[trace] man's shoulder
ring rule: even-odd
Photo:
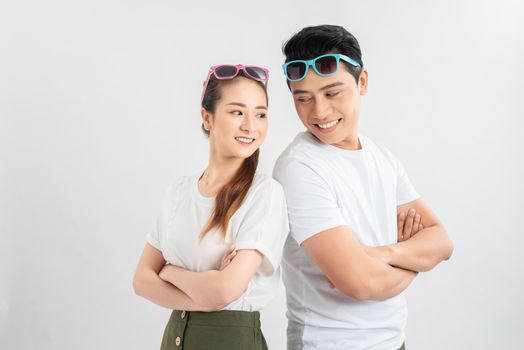
[[[367,156],[373,158],[376,165],[382,170],[386,169],[393,169],[395,172],[399,170],[399,160],[389,148],[380,143],[375,142],[370,139],[371,138],[360,136],[364,147],[366,148]],[[386,173],[382,173],[383,176]]]
[[[317,156],[323,152],[322,144],[317,140],[308,131],[298,133],[288,146],[284,150],[280,155],[277,160],[275,166],[288,163],[293,161],[306,162],[313,162],[319,158]]]
[[[376,142],[368,137],[363,135],[359,135],[360,138],[364,148],[366,148],[366,151],[373,156],[380,156],[385,158],[390,161],[394,160],[396,159],[394,155],[389,149],[389,148],[382,144],[383,143]]]

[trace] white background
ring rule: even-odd
[[[271,172],[273,161],[301,128],[281,71],[283,41],[304,26],[329,23],[343,25],[359,39],[370,76],[369,94],[363,99],[362,132],[390,149],[403,161],[417,189],[445,223],[456,247],[452,260],[417,278],[408,293],[410,313],[407,336],[408,349],[524,349],[523,329],[524,319],[524,267],[522,262],[524,177],[523,104],[524,82],[524,6],[522,1],[394,1],[199,2],[99,0],[91,1],[0,1],[0,349],[157,349],[170,311],[135,296],[130,282],[148,230],[152,227],[166,186],[177,176],[203,170],[207,161],[207,140],[200,131],[199,104],[202,82],[210,65],[221,63],[259,64],[270,68],[270,132],[262,150],[261,171]],[[271,349],[285,349],[285,302],[283,290],[263,315],[263,329]]]

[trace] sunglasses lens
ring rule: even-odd
[[[317,59],[315,62],[315,66],[316,70],[322,74],[332,74],[336,72],[337,68],[337,61],[335,57],[331,56],[327,56]]]
[[[237,69],[235,66],[229,65],[222,65],[224,66],[220,66],[215,69],[215,73],[218,78],[228,78],[236,75],[237,71]]]
[[[267,75],[265,71],[259,67],[249,66],[250,67],[246,67],[246,70],[249,75],[253,78],[259,80],[266,81],[267,79]]]
[[[303,78],[305,74],[307,65],[303,62],[295,62],[286,66],[286,73],[289,80],[299,80]]]

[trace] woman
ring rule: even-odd
[[[280,280],[279,264],[283,245],[288,232],[286,205],[281,185],[269,176],[256,173],[260,146],[266,136],[268,124],[267,114],[268,100],[266,87],[268,72],[266,68],[238,65],[212,66],[204,85],[201,106],[202,128],[209,138],[209,164],[204,172],[177,180],[168,189],[157,224],[149,235],[133,281],[135,292],[155,303],[174,310],[164,332],[161,349],[268,349],[260,327],[259,311],[271,300]]]

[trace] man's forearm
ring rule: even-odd
[[[408,240],[384,247],[377,247],[375,253],[382,255],[382,259],[392,266],[398,267],[419,272],[425,272],[431,270],[438,264],[444,260],[448,260],[453,251],[453,246],[443,226],[437,225],[422,230]],[[374,247],[366,251],[373,251]]]
[[[416,272],[394,267],[391,267],[392,271],[387,274],[384,274],[380,276],[375,276],[371,281],[370,295],[368,299],[375,300],[384,300],[396,296],[402,292],[409,286],[416,276]]]
[[[391,266],[383,260],[372,256],[366,256],[366,258],[359,263],[360,268],[352,274],[352,278],[353,282],[349,285],[345,285],[346,289],[341,290],[346,294],[358,300],[383,300],[391,298],[401,293],[409,286],[416,276],[416,272],[403,269]]]

